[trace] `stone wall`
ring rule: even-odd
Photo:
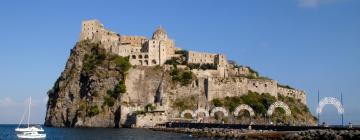
[[[273,96],[277,97],[279,93],[280,94],[287,97],[292,97],[296,99],[299,99],[302,103],[306,104],[306,96],[304,91],[300,91],[300,90],[278,87],[277,83],[278,82],[274,80],[262,79],[250,79],[242,77],[230,77],[226,78],[208,78],[207,81],[207,85],[205,85],[206,90],[207,88],[207,93],[205,93],[207,96],[207,100],[210,101],[216,98],[232,97],[245,95],[246,94],[250,91],[260,93],[268,93]]]
[[[136,122],[135,126],[139,128],[148,127],[153,127],[157,125],[158,124],[162,124],[167,122],[168,121],[167,117],[168,116],[164,114],[166,113],[160,112],[152,112],[150,113],[140,114],[136,116]]]
[[[300,90],[285,88],[281,87],[277,87],[277,92],[281,95],[288,97],[292,97],[296,99],[299,99],[303,104],[307,104],[306,97],[306,95],[304,91]]]

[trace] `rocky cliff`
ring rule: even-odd
[[[174,65],[154,66],[132,66],[129,62],[128,58],[115,55],[109,53],[98,43],[87,40],[77,43],[72,50],[64,70],[56,81],[52,89],[48,91],[49,100],[47,106],[47,111],[44,125],[58,127],[114,127],[129,126],[136,123],[136,115],[140,115],[152,111],[163,111],[168,119],[180,117],[180,113],[185,110],[195,110],[199,108],[210,110],[216,106],[221,106],[233,112],[235,105],[242,103],[247,103],[254,108],[256,113],[263,113],[264,109],[268,108],[271,103],[275,102],[276,98],[290,104],[290,108],[293,113],[290,120],[301,122],[306,120],[315,123],[315,119],[310,113],[305,104],[297,99],[271,96],[271,100],[266,100],[267,102],[263,103],[264,98],[256,97],[263,94],[256,94],[251,97],[245,97],[246,93],[236,94],[230,98],[226,98],[218,92],[209,98],[209,94],[215,91],[209,91],[209,86],[217,87],[209,83],[209,79],[198,76],[187,67],[183,67]],[[242,77],[230,77],[234,81],[247,81]],[[227,83],[218,83],[221,81],[229,81],[213,78],[217,85],[222,85]],[[260,122],[264,120],[262,114],[256,116],[256,120]],[[213,101],[222,102],[220,105]],[[283,111],[280,110],[280,119]]]

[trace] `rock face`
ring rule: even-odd
[[[84,66],[89,62],[85,62],[86,58],[99,46],[85,41],[76,44],[76,46],[71,50],[71,54],[67,62],[65,69],[55,83],[53,88],[48,92],[49,99],[47,108],[47,112],[45,121],[45,125],[61,127],[74,127],[78,126],[91,127],[114,127],[119,126],[120,117],[115,117],[120,115],[120,105],[118,101],[111,107],[105,107],[101,109],[101,113],[97,114],[104,102],[103,98],[106,94],[108,90],[112,90],[117,83],[122,79],[121,71],[114,68],[110,62],[107,62],[108,64],[96,66]],[[93,109],[91,115],[91,109]]]
[[[165,115],[168,119],[180,117],[180,112],[186,110],[196,110],[200,108],[209,111],[214,107],[213,99],[229,97],[237,97],[245,95],[250,88],[241,87],[238,81],[255,81],[242,77],[219,78],[213,77],[210,79],[200,75],[212,70],[206,71],[190,70],[185,65],[143,66],[131,66],[128,58],[111,54],[104,48],[102,44],[87,40],[78,42],[72,50],[64,70],[55,83],[52,89],[48,92],[49,100],[47,106],[47,111],[44,125],[58,127],[118,127],[136,125],[136,121],[141,122],[144,127],[147,124],[156,124],[156,122],[149,122],[161,118]],[[297,99],[291,99],[293,103],[301,104],[302,108],[295,106],[290,106],[294,111],[295,121],[303,121],[303,118],[297,116],[308,116],[308,120],[315,124],[314,119],[306,108],[304,101]],[[234,92],[215,92],[221,89],[234,90]],[[259,114],[256,120],[265,120]],[[146,120],[135,120],[140,118],[146,118]],[[152,112],[156,112],[155,114],[145,115]],[[251,86],[259,86],[252,83]],[[275,91],[273,97],[277,97]],[[156,117],[156,113],[162,115]],[[136,116],[137,114],[146,116]],[[160,120],[164,123],[164,118]],[[270,80],[262,80],[266,82]],[[256,104],[248,104],[252,106]]]

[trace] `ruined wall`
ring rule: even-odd
[[[277,82],[273,80],[267,80],[249,79],[241,77],[231,77],[227,78],[209,78],[208,81],[208,91],[207,96],[208,94],[208,100],[210,101],[215,98],[223,98],[227,96],[230,97],[241,96],[248,93],[248,91],[251,91],[259,93],[268,93],[272,95],[273,96],[277,97]]]
[[[168,121],[167,117],[168,116],[164,114],[166,113],[156,112],[152,112],[154,113],[149,113],[141,114],[136,116],[136,124],[135,126],[139,128],[148,127],[153,127],[158,124],[162,124],[167,122]]]
[[[304,91],[300,90],[285,88],[281,87],[277,87],[277,92],[281,95],[289,97],[292,97],[296,99],[300,99],[300,100],[303,104],[307,104],[306,99],[306,95]]]
[[[187,55],[186,53],[187,58],[187,62],[190,63],[206,64],[206,63],[210,64],[214,64],[215,62],[215,58],[217,54],[207,53],[191,51],[188,51]]]
[[[251,79],[240,77],[231,77],[227,78],[208,78],[207,81],[208,85],[205,85],[207,89],[207,97],[208,101],[210,101],[216,98],[223,98],[227,96],[230,97],[241,96],[248,93],[248,91],[251,91],[259,93],[268,93],[273,96],[277,97],[279,93],[280,94],[284,96],[291,97],[298,99],[303,103],[306,104],[306,95],[304,91],[279,87],[277,85],[277,81],[273,80],[261,79]]]

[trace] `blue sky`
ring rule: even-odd
[[[80,1],[22,1],[14,0],[0,2],[0,58],[1,62],[0,73],[0,123],[18,123],[29,96],[32,96],[35,103],[33,109],[32,122],[43,123],[45,114],[46,94],[62,71],[71,49],[78,39],[82,20],[95,18],[100,20],[106,27],[121,34],[150,36],[157,26],[162,25],[167,31],[170,37],[176,40],[176,46],[189,50],[216,52],[227,54],[228,59],[236,60],[239,64],[251,66],[263,75],[277,80],[281,83],[287,84],[306,91],[308,104],[314,114],[317,103],[317,91],[320,91],[321,97],[330,96],[339,97],[341,92],[344,94],[345,122],[351,121],[356,124],[360,124],[360,108],[358,104],[360,97],[360,62],[360,0],[236,0],[232,1],[178,0],[171,1],[166,0],[99,1],[84,0]],[[340,116],[336,114],[336,108],[326,105],[322,119],[333,124],[340,124]]]

